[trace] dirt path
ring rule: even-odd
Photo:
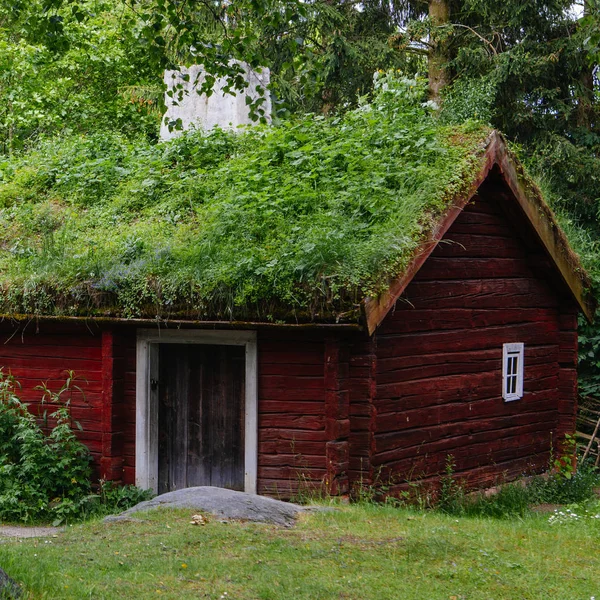
[[[56,527],[39,527],[17,526],[0,525],[0,540],[3,538],[23,538],[46,537],[51,537],[56,535],[61,532],[64,528]]]

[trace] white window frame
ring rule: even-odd
[[[503,399],[507,402],[521,399],[523,395],[524,363],[524,343],[505,343],[503,346],[503,362],[502,393]]]
[[[158,391],[157,386],[152,384],[152,379],[158,377],[158,354],[159,343],[233,345],[245,346],[245,448],[244,452],[245,470],[244,492],[255,494],[257,486],[257,467],[258,449],[257,412],[258,408],[257,389],[257,331],[222,331],[142,329],[137,331],[136,363],[136,485],[143,489],[151,489],[156,493],[158,489]]]

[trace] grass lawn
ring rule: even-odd
[[[211,518],[205,527],[189,524],[193,511],[156,511],[143,515],[144,522],[105,524],[95,522],[69,527],[65,533],[46,539],[11,540],[0,543],[0,566],[27,589],[27,598],[67,599],[149,598],[284,599],[422,599],[581,599],[600,598],[600,519],[588,518],[567,523],[549,524],[547,515],[537,515],[517,520],[456,518],[433,512],[422,512],[371,505],[341,506],[335,511],[304,516],[293,530],[248,523],[223,523]],[[598,503],[592,514],[600,512]]]

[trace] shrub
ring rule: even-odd
[[[597,468],[590,462],[585,462],[580,464],[578,468],[571,477],[565,477],[560,472],[551,474],[547,477],[536,477],[528,484],[528,491],[531,503],[569,504],[583,502],[594,497],[594,488],[600,485],[600,474]]]
[[[51,413],[44,412],[42,427],[18,396],[20,386],[13,376],[0,371],[0,520],[27,522],[36,521],[49,521],[56,525],[98,514],[126,508],[147,497],[148,493],[129,486],[123,488],[102,484],[98,495],[92,492],[90,457],[88,449],[75,436],[70,410],[72,394],[83,392],[74,383],[74,374],[69,372],[64,384],[58,392],[53,392],[45,385],[40,387],[42,394],[42,403],[52,405]]]

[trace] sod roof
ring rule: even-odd
[[[280,322],[358,322],[368,299],[390,298],[390,286],[402,279],[424,241],[430,239],[453,208],[474,193],[474,181],[488,162],[491,130],[478,124],[444,128],[413,98],[384,90],[368,105],[336,118],[313,116],[243,133],[193,132],[167,143],[153,144],[104,133],[86,137],[73,136],[44,142],[36,150],[0,163],[0,314]]]

